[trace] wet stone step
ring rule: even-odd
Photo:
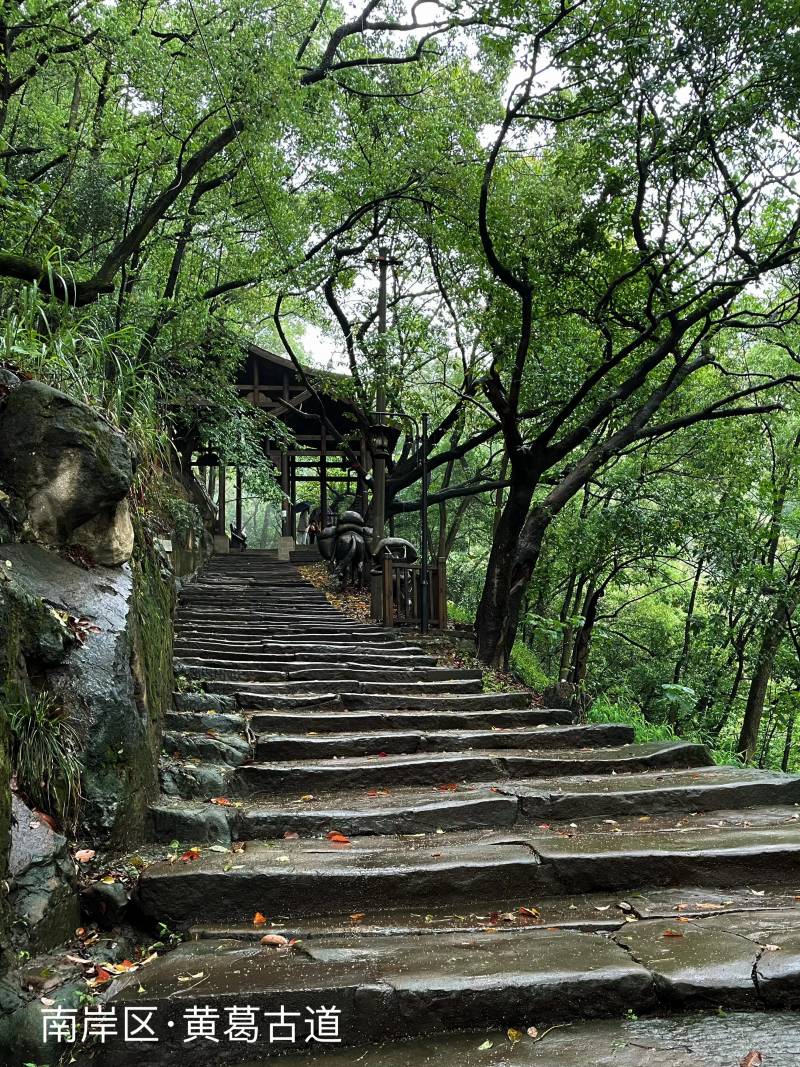
[[[206,665],[194,665],[180,659],[175,662],[175,671],[187,677],[200,679],[244,681],[270,681],[282,679],[325,683],[329,681],[399,681],[415,684],[427,682],[458,681],[481,681],[481,671],[455,668],[400,666],[353,667],[346,665],[324,664],[316,668],[295,664],[286,665],[276,670],[269,670],[255,665],[214,667]]]
[[[213,730],[220,734],[243,734],[246,726],[246,719],[242,713],[234,712],[219,712],[212,709],[189,711],[167,711],[165,718],[165,731],[171,730],[184,732]]]
[[[188,943],[150,965],[146,994],[141,993],[137,974],[117,981],[109,993],[118,1005],[150,1004],[157,1007],[159,1041],[148,1050],[148,1063],[173,1062],[177,1053],[185,1064],[202,1064],[208,1050],[183,1044],[183,1011],[199,994],[179,978],[198,973],[203,974],[202,1003],[216,1007],[224,1019],[224,1007],[234,1002],[254,1005],[259,1015],[279,1002],[303,1020],[310,1006],[316,1010],[333,997],[341,1013],[343,1042],[353,1044],[374,1039],[377,1019],[384,1037],[395,1039],[462,1029],[479,1016],[487,1027],[504,1025],[509,1018],[565,1019],[580,1011],[591,1013],[593,1003],[609,1014],[653,1010],[656,1002],[649,973],[619,946],[603,936],[560,931],[524,937],[500,934],[468,937],[458,934],[442,935],[438,947],[421,938],[390,938],[369,950],[352,936],[322,945],[310,944],[302,954],[282,955],[270,950],[233,941],[200,941]],[[221,1042],[214,1050],[216,1063],[234,1046]],[[136,1062],[133,1057],[115,1062]]]
[[[707,765],[711,759],[703,746],[684,742],[656,742],[645,744],[631,744],[616,748],[562,750],[516,753],[483,752],[475,750],[468,753],[430,753],[379,757],[348,757],[322,762],[304,760],[258,763],[239,768],[232,785],[243,795],[280,793],[329,789],[368,789],[372,787],[446,783],[450,782],[499,780],[530,776],[550,776],[559,774],[629,772],[651,768],[671,768]]]
[[[287,735],[259,736],[256,750],[256,759],[261,760],[317,759],[335,756],[376,755],[381,752],[400,753],[453,751],[474,748],[478,749],[557,748],[574,745],[607,746],[626,744],[634,741],[634,728],[619,724],[593,726],[565,726],[507,729],[500,728],[468,731],[454,729],[428,733],[420,731],[405,731],[328,734],[315,736]]]
[[[424,699],[429,695],[448,695],[451,703],[457,704],[463,696],[482,694],[481,679],[433,681],[362,681],[349,679],[322,681],[303,680],[278,682],[256,682],[219,679],[215,678],[205,683],[223,692],[236,692],[243,703],[247,703],[251,697],[277,695],[307,694],[331,692],[345,694],[348,698],[366,694],[377,695],[378,699],[393,699],[397,706],[406,707],[412,699]]]
[[[237,766],[251,758],[252,754],[251,746],[244,738],[229,734],[216,733],[216,728],[212,727],[203,732],[180,732],[172,730],[165,731],[162,741],[162,748],[165,753],[185,759],[194,758],[206,761]]]
[[[532,819],[564,820],[588,818],[596,816],[639,816],[658,813],[744,809],[765,805],[800,805],[800,776],[749,768],[715,766],[657,773],[629,774],[615,776],[563,777],[547,782],[516,782],[510,787],[500,785],[501,792],[509,788],[520,801],[522,814]]]
[[[305,730],[311,725],[318,734],[337,733],[341,731],[376,730],[417,730],[480,729],[546,726],[572,723],[573,714],[567,710],[530,708],[509,709],[501,708],[471,711],[440,710],[394,711],[371,710],[321,712],[315,715],[312,724],[305,713],[290,711],[257,711],[252,713],[251,726],[256,733],[286,732],[295,733]]]
[[[517,821],[519,806],[515,798],[493,794],[485,789],[466,796],[418,792],[414,797],[399,797],[390,803],[378,803],[366,794],[335,797],[327,803],[322,802],[268,806],[263,804],[221,807],[207,803],[177,803],[165,799],[150,807],[153,834],[156,840],[167,842],[177,839],[188,842],[212,841],[227,844],[234,840],[275,839],[280,841],[286,832],[323,836],[334,827],[346,835],[384,835],[509,828]]]
[[[146,914],[186,927],[200,920],[251,921],[255,912],[284,915],[289,900],[295,917],[337,909],[356,913],[404,904],[424,909],[429,899],[444,905],[472,907],[473,900],[525,895],[533,902],[540,896],[687,885],[715,887],[760,886],[767,877],[771,886],[795,886],[800,868],[800,837],[795,826],[700,829],[618,834],[579,832],[570,838],[538,831],[488,831],[409,838],[353,838],[348,846],[326,841],[249,842],[244,853],[235,856],[206,853],[191,864],[156,863],[142,871],[137,902]]]

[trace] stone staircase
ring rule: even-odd
[[[320,1053],[308,1013],[336,1005],[342,1044],[356,1046],[479,1029],[550,1025],[594,1016],[656,1013],[688,1007],[759,1009],[800,1004],[800,777],[713,765],[703,746],[684,742],[635,743],[628,725],[577,724],[566,711],[531,707],[527,694],[483,692],[480,672],[442,667],[410,638],[342,616],[293,566],[254,552],[214,557],[182,595],[176,622],[175,671],[180,683],[164,736],[161,800],[151,808],[153,840],[181,846],[142,871],[137,904],[144,920],[188,932],[183,946],[116,983],[109,994],[118,1004],[156,1006],[159,1043],[148,1047],[148,1063],[165,1063],[179,1051],[184,1065],[258,1061],[291,1049]],[[226,1012],[237,1005],[257,1009],[263,1029],[257,1044],[225,1040]],[[219,1015],[219,1040],[186,1040],[185,1010],[196,1003]],[[267,1040],[263,1012],[298,1012],[294,1040]],[[138,1051],[116,1045],[114,1065],[137,1061]],[[295,944],[262,946],[265,933]],[[382,1067],[379,1048],[365,1062]]]

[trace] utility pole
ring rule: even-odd
[[[387,284],[389,261],[388,249],[382,246],[378,250],[379,287],[378,298],[378,365],[376,379],[376,426],[383,426],[386,407],[385,375],[386,367],[385,336],[387,329]],[[380,541],[384,537],[385,517],[386,451],[380,445],[373,451],[373,464],[372,549],[374,554]],[[371,577],[371,614],[374,620],[386,622],[382,618],[382,577],[380,572],[374,573],[377,568],[373,566]]]

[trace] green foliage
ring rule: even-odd
[[[677,736],[669,725],[650,722],[644,716],[640,708],[630,701],[618,700],[611,700],[605,697],[600,697],[592,703],[587,716],[587,721],[597,723],[623,723],[634,727],[636,742],[666,741],[677,740]]]
[[[510,659],[511,670],[522,683],[537,692],[543,691],[552,682],[548,676],[532,650],[521,641],[517,641],[513,647]]]
[[[10,728],[12,769],[17,778],[18,787],[31,805],[54,815],[65,826],[72,827],[76,821],[80,797],[81,768],[77,754],[77,738],[71,726],[65,720],[64,713],[52,696],[43,692],[32,696],[22,693],[14,695],[6,694],[4,699]]]

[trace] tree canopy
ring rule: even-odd
[[[721,752],[789,767],[800,676],[796,614],[800,599],[797,459],[800,220],[797,191],[800,42],[790,5],[774,0],[553,0],[398,3],[370,0],[360,10],[322,0],[284,5],[261,0],[30,0],[0,3],[0,280],[4,359],[101,405],[140,445],[142,482],[154,481],[186,439],[226,448],[265,493],[272,475],[260,452],[266,418],[241,402],[231,382],[247,341],[280,350],[302,367],[321,362],[308,337],[321,335],[351,378],[346,388],[364,426],[373,419],[379,385],[392,412],[432,415],[428,454],[433,552],[449,558],[454,611],[475,627],[479,661],[503,672],[510,664],[542,690],[564,681],[587,714],[639,715],[642,732],[663,730],[710,739]],[[420,521],[421,445],[401,418],[387,483],[387,511],[398,528],[415,537]],[[379,334],[373,268],[378,255],[390,255],[389,331]]]

